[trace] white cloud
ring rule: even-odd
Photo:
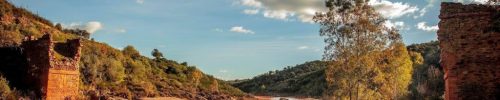
[[[416,6],[412,6],[406,3],[398,2],[393,2],[385,0],[371,0],[368,4],[374,7],[374,9],[378,12],[383,16],[390,19],[401,17],[401,16],[413,13],[419,10]]]
[[[225,69],[222,69],[218,71],[221,73],[225,73],[229,72]]]
[[[74,22],[68,25],[64,25],[63,24],[64,28],[69,29],[78,29],[85,30],[90,33],[95,33],[97,31],[102,29],[103,28],[103,24],[102,26],[101,22],[96,21],[92,21],[90,22],[85,23],[87,24],[83,24],[80,22],[76,23]]]
[[[259,10],[257,9],[246,9],[242,12],[246,14],[253,15],[259,13]]]
[[[391,22],[393,21],[388,20],[384,22],[384,26],[385,26],[389,28],[395,28],[401,30],[410,30],[410,28],[405,26],[405,23],[401,21]]]
[[[267,18],[277,19],[286,21],[293,20],[298,20],[302,22],[313,23],[312,19],[316,12],[326,12],[328,9],[325,7],[324,0],[239,0],[238,4],[245,6],[250,7],[254,9],[257,9],[263,12],[262,15]],[[393,2],[386,0],[372,0],[368,3],[371,5],[382,15],[390,19],[396,18],[419,11],[419,10],[416,6],[412,6],[406,3],[398,2]],[[245,12],[247,11],[242,11]]]
[[[250,7],[254,9],[258,9],[263,12],[262,15],[267,18],[269,18],[283,20],[287,21],[292,20],[298,20],[302,22],[306,22],[311,23],[313,22],[312,19],[315,14],[315,12],[323,12],[327,10],[327,9],[324,5],[324,0],[239,0],[239,4],[245,6]]]
[[[428,3],[424,8],[420,9],[419,14],[420,15],[416,15],[412,18],[416,19],[425,15],[426,12],[427,14],[427,9],[434,7],[434,5],[436,1],[437,0],[426,0]]]
[[[384,24],[385,26],[391,28],[392,27],[396,28],[399,27],[403,27],[404,26],[404,22],[401,21],[393,22],[389,20],[387,20]]]
[[[145,3],[144,2],[144,0],[136,0],[136,3],[141,4]]]
[[[300,46],[296,49],[302,50],[309,49],[311,47],[305,46]]]
[[[220,32],[224,32],[224,30],[219,28],[215,28],[214,30],[213,28],[213,31]]]
[[[419,15],[412,16],[414,17],[412,18],[416,19],[421,17],[425,15],[426,12],[427,14],[427,9],[429,8],[426,7],[424,8],[419,11]]]
[[[487,0],[458,0],[457,2],[463,3],[466,4],[485,4],[489,1]]]
[[[258,8],[262,7],[262,3],[256,0],[241,0],[241,4],[247,6],[255,7]]]
[[[265,16],[263,17],[270,18],[284,20],[288,20],[289,15],[290,16],[293,16],[294,14],[295,13],[284,10],[267,10],[265,11],[264,11],[263,15]]]
[[[427,27],[426,22],[420,22],[417,24],[417,28],[421,30],[428,31],[437,31],[439,29],[438,25],[432,26],[428,26]]]
[[[232,27],[229,31],[234,32],[248,34],[254,34],[256,33],[251,30],[247,29],[246,29],[241,26],[236,26]]]
[[[126,33],[128,31],[125,29],[116,29],[115,31],[118,33]]]
[[[89,32],[89,33],[93,33],[97,31],[98,30],[102,29],[102,24],[100,22],[92,21],[93,22],[88,22],[85,28],[83,28]]]

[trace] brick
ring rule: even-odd
[[[458,3],[441,3],[441,10],[439,28],[437,35],[440,42],[441,54],[441,64],[445,73],[445,100],[465,100],[469,99],[480,100],[493,100],[500,99],[496,96],[500,95],[500,82],[499,78],[500,72],[500,51],[499,53],[500,32],[492,30],[493,26],[499,26],[492,22],[500,20],[494,16],[500,14],[499,6],[483,5],[473,4],[465,5]]]
[[[69,40],[65,43],[58,43],[54,41],[53,42],[50,34],[45,34],[41,39],[35,39],[32,37],[27,38],[22,45],[23,51],[25,55],[28,60],[28,65],[33,67],[33,69],[37,69],[37,71],[34,71],[36,75],[29,79],[35,79],[37,83],[32,83],[42,92],[38,93],[43,99],[48,100],[60,100],[75,99],[79,94],[79,88],[80,78],[79,65],[81,45],[81,39]]]

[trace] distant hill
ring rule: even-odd
[[[326,86],[325,75],[324,71],[327,65],[325,61],[312,61],[294,66],[289,66],[282,70],[272,71],[255,77],[250,79],[236,80],[229,81],[232,85],[239,88],[243,91],[256,95],[281,96],[291,96],[314,97],[321,97]],[[415,44],[407,46],[407,50],[418,53],[422,60],[422,64],[414,65],[413,71],[413,82],[409,87],[410,95],[407,97],[414,100],[425,99],[440,99],[444,92],[444,85],[442,77],[442,69],[439,63],[439,49],[437,40],[425,43]],[[432,77],[430,76],[438,76],[436,77]]]
[[[81,30],[74,30],[62,29],[60,25],[55,25],[51,22],[23,8],[16,7],[5,0],[0,0],[0,99],[17,98],[21,97],[34,99],[39,98],[32,93],[40,91],[35,90],[21,83],[19,78],[25,74],[17,72],[29,72],[30,69],[23,69],[19,66],[27,66],[23,62],[21,51],[19,47],[24,37],[29,36],[33,36],[39,38],[46,33],[52,34],[54,41],[63,41],[70,39],[83,38],[83,44],[80,63],[81,81],[80,91],[82,99],[88,99],[93,95],[97,95],[103,97],[114,97],[131,99],[145,97],[176,97],[190,99],[228,99],[231,97],[241,97],[246,95],[245,93],[225,82],[210,75],[205,74],[194,66],[190,66],[187,62],[180,63],[161,56],[154,58],[150,58],[140,55],[138,51],[132,46],[128,46],[123,50],[116,49],[104,43],[94,41],[89,39],[89,33]]]
[[[257,76],[251,79],[243,80],[234,80],[230,82],[233,86],[237,87],[246,92],[256,95],[261,95],[284,96],[295,96],[314,97],[318,97],[322,95],[323,91],[326,87],[326,81],[324,75],[324,70],[326,67],[326,62],[322,61],[312,61],[308,62],[294,66],[290,66],[286,67],[282,70],[271,71],[267,73]]]

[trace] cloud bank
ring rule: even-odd
[[[302,50],[309,49],[311,47],[307,46],[301,46],[297,47],[298,50]]]
[[[252,15],[260,13],[259,12],[259,10],[257,9],[246,9],[242,12],[245,14],[247,14]]]
[[[417,24],[417,28],[421,30],[428,31],[437,31],[439,29],[438,25],[432,26],[428,26],[427,27],[426,22],[420,22]]]
[[[302,22],[306,22],[313,23],[312,19],[315,14],[315,12],[324,12],[327,10],[324,6],[324,0],[240,0],[238,4],[249,7],[253,9],[257,9],[261,11],[262,12],[248,13],[245,14],[262,14],[264,17],[269,18],[287,21],[292,20],[298,20]]]
[[[82,22],[77,22],[79,23],[74,22],[68,25],[64,25],[63,24],[64,28],[69,29],[78,29],[85,30],[90,33],[95,33],[97,31],[102,29],[103,28],[103,24],[102,26],[101,22],[95,21],[90,21],[92,22],[88,22],[85,24],[80,23]]]
[[[144,2],[144,0],[136,0],[136,3],[141,4],[145,3]]]
[[[387,20],[388,21],[384,22],[384,25],[389,28],[404,29],[405,29],[405,23],[401,21],[391,22],[393,21]]]
[[[241,26],[235,26],[231,28],[230,31],[233,32],[241,33],[246,34],[254,34],[256,33],[251,30],[247,29],[246,29]]]
[[[368,4],[374,7],[374,9],[378,12],[383,16],[389,19],[397,18],[408,14],[414,13],[419,10],[416,6],[412,6],[406,3],[398,2],[393,2],[385,0],[371,0]]]
[[[261,14],[265,17],[275,19],[287,21],[292,20],[297,20],[308,23],[313,23],[312,19],[316,12],[325,12],[328,10],[325,6],[324,0],[239,0],[238,4],[248,7],[254,10],[246,9],[243,12],[250,15]],[[420,10],[416,6],[412,6],[406,3],[398,2],[393,2],[386,0],[373,0],[368,3],[371,5],[380,13],[385,17],[391,19],[414,13]]]

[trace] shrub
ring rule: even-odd
[[[9,88],[8,82],[5,78],[1,77],[0,78],[0,99],[6,99],[6,97],[9,97],[11,93],[10,86]]]
[[[125,47],[122,51],[123,54],[130,57],[134,59],[137,59],[142,56],[140,54],[133,46],[129,45]]]
[[[10,31],[2,31],[4,30],[0,31],[0,45],[1,47],[10,46],[15,46],[20,44],[22,39],[22,36],[20,34]]]
[[[125,76],[125,69],[120,61],[114,60],[110,60],[108,64],[106,65],[107,67],[107,71],[106,69],[107,76],[111,82],[117,83],[121,83],[124,80]]]
[[[134,62],[133,60],[128,62],[128,65],[131,70],[129,75],[132,81],[132,82],[136,83],[142,80],[147,79],[146,75],[144,74],[146,74],[146,70],[144,65],[139,62],[135,61]]]

